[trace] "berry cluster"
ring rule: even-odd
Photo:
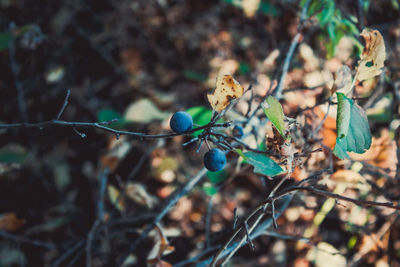
[[[225,167],[226,163],[226,156],[224,151],[219,148],[213,148],[206,152],[203,159],[204,165],[209,171],[216,172],[221,170]],[[193,120],[190,114],[183,112],[175,112],[171,118],[170,123],[170,128],[176,133],[180,134],[189,133],[193,128]],[[243,128],[239,126],[234,126],[232,133],[235,138],[241,138],[243,135]],[[211,127],[205,130],[209,132],[207,133],[211,133]],[[230,148],[229,145],[225,147]]]

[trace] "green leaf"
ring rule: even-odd
[[[264,112],[268,118],[276,128],[282,137],[286,138],[285,137],[284,130],[285,132],[284,115],[283,110],[281,105],[277,99],[272,96],[270,96],[266,99],[266,103],[264,106]]]
[[[18,144],[7,144],[7,145],[1,148],[0,151],[0,162],[9,163],[13,163],[24,164],[27,159],[28,155],[26,149],[22,146]]]
[[[205,125],[209,123],[212,117],[212,115],[213,111],[210,109],[203,106],[197,106],[195,107],[189,108],[189,109],[185,111],[192,116],[193,122],[194,124],[201,125]],[[193,133],[192,136],[196,137],[202,133],[204,131],[197,131]],[[224,121],[221,119],[217,121],[220,123]]]
[[[350,237],[347,243],[347,247],[349,250],[353,249],[357,242],[357,236],[354,235]]]
[[[269,1],[262,1],[260,4],[259,8],[263,14],[267,15],[265,16],[279,17],[281,14],[282,13],[278,6],[274,4]]]
[[[97,113],[98,122],[103,122],[110,121],[114,119],[118,119],[119,121],[122,117],[121,114],[116,111],[115,111],[111,109],[102,109]]]
[[[222,182],[226,180],[228,177],[228,173],[224,170],[223,170],[216,172],[211,172],[209,171],[208,170],[207,175],[209,179],[213,184],[217,184]]]
[[[117,119],[118,121],[113,123],[110,125],[108,127],[116,129],[119,129],[123,127],[126,121],[123,119],[120,113],[111,109],[100,109],[97,114],[97,118],[98,122],[105,122]]]
[[[210,183],[209,182],[205,182],[203,185],[203,190],[208,196],[212,196],[216,194],[217,193],[217,189]]]
[[[244,158],[250,165],[254,166],[254,173],[256,173],[268,176],[275,176],[282,173],[284,170],[274,161],[268,157],[266,155],[249,151],[249,152],[243,152]]]
[[[323,8],[322,12],[320,13],[321,17],[320,18],[320,22],[321,26],[323,26],[330,22],[332,20],[335,10],[335,6],[333,2],[329,2],[328,6]]]
[[[245,62],[240,62],[238,70],[240,75],[244,76],[249,74],[250,72],[250,66]]]
[[[353,152],[361,154],[370,148],[372,139],[367,117],[363,109],[342,93],[337,93],[338,99],[337,126],[337,138],[335,147],[333,153],[337,156],[342,159],[348,156],[347,152]]]
[[[8,49],[9,45],[13,38],[13,33],[12,35],[11,31],[7,31],[5,32],[1,32],[0,35],[0,51],[3,51]]]
[[[207,80],[208,78],[208,76],[207,75],[194,70],[184,70],[183,72],[183,76],[188,79],[194,81],[199,82],[203,82]]]

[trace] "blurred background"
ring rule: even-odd
[[[283,101],[286,116],[296,117],[300,109],[314,106],[329,95],[327,84],[336,70],[344,63],[354,68],[363,48],[363,40],[358,36],[364,27],[378,29],[384,37],[388,56],[384,73],[375,79],[357,85],[355,92],[367,112],[374,137],[371,152],[347,162],[335,161],[334,165],[337,177],[353,177],[357,181],[364,180],[361,187],[353,186],[348,193],[355,195],[387,192],[386,200],[398,200],[400,196],[396,175],[397,149],[394,131],[399,125],[400,23],[399,2],[395,0],[323,1],[311,0],[304,22],[299,19],[305,1],[279,0],[119,0],[80,0],[60,1],[0,0],[0,119],[1,123],[36,122],[54,119],[62,106],[68,89],[71,93],[68,106],[60,119],[68,121],[100,122],[120,119],[111,127],[155,134],[169,130],[168,122],[171,114],[179,110],[189,110],[197,124],[206,124],[212,115],[206,96],[207,91],[214,88],[216,74],[232,74],[246,88],[252,84],[255,98],[264,96],[280,76],[284,59],[295,35],[302,32],[285,81]],[[92,246],[92,266],[111,266],[156,214],[158,205],[202,168],[202,153],[196,153],[196,146],[182,147],[185,137],[164,140],[142,141],[112,135],[92,128],[76,129],[53,126],[44,128],[0,130],[0,266],[84,266],[86,239],[95,220],[99,182],[104,166],[110,167],[105,203],[106,229],[101,228]],[[397,214],[389,210],[364,209],[345,203],[325,212],[323,221],[308,244],[267,235],[255,241],[257,249],[253,252],[249,247],[240,250],[229,266],[343,266],[357,263],[361,266],[400,266],[400,226]],[[236,171],[235,163],[218,175],[209,174],[207,182],[180,200],[162,223],[171,248],[161,252],[163,261],[149,262],[149,252],[159,240],[156,232],[127,259],[126,266],[172,266],[205,250],[205,218],[212,198],[211,230],[214,244],[222,244],[231,226],[234,206],[242,216],[262,199],[261,180],[249,170]],[[294,200],[278,222],[280,233],[301,236],[313,223],[314,216],[319,213],[324,200],[309,195]],[[298,179],[326,166],[327,156],[321,152],[296,173]],[[328,118],[320,136],[326,146],[332,148],[335,142],[335,116]],[[212,185],[233,177],[233,181],[217,193]],[[242,101],[237,106],[238,112],[245,113],[249,103]],[[323,108],[313,111],[316,118],[322,119],[324,112]],[[361,171],[353,166],[354,161],[365,162]]]

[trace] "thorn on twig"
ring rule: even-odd
[[[247,221],[245,221],[244,224],[245,229],[246,233],[246,239],[250,247],[253,251],[255,250],[255,246],[250,237],[249,229]]]
[[[84,133],[82,133],[78,131],[74,126],[73,128],[74,132],[78,134],[81,138],[85,138],[88,136]]]
[[[234,213],[233,229],[234,231],[236,229],[237,221],[238,221],[237,208],[235,207],[233,211]]]
[[[198,147],[196,150],[196,153],[199,153],[203,143],[203,140],[200,140]]]
[[[115,136],[118,141],[120,137],[120,134],[116,133]]]

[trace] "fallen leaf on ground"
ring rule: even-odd
[[[24,221],[22,219],[18,218],[16,214],[14,212],[10,212],[10,213],[1,214],[0,217],[0,229],[2,230],[11,231],[15,231],[19,228],[24,224]]]
[[[144,185],[140,183],[130,183],[127,185],[126,192],[127,196],[135,202],[139,204],[143,205],[151,209],[157,204],[157,198],[156,198],[148,193]]]
[[[168,112],[164,112],[159,109],[151,100],[145,98],[137,101],[129,105],[124,114],[124,119],[131,122],[140,123],[149,123],[156,120],[163,120],[167,118],[171,114]]]

